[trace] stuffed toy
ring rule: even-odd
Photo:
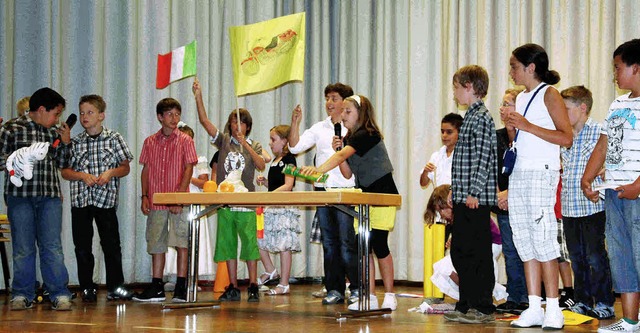
[[[22,178],[29,180],[33,178],[33,167],[35,161],[43,160],[46,156],[48,152],[50,143],[45,142],[36,142],[30,146],[21,148],[15,151],[7,158],[6,165],[6,169],[10,176],[10,181],[17,187],[21,187],[23,184]]]

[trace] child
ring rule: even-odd
[[[451,164],[454,148],[458,140],[459,131],[464,119],[459,114],[449,113],[442,118],[441,125],[441,139],[443,146],[437,151],[432,154],[428,162],[421,172],[420,179],[420,186],[427,187],[432,181],[437,186],[451,183]]]
[[[219,158],[216,172],[218,185],[222,182],[231,171],[240,171],[242,182],[249,191],[255,191],[254,180],[256,170],[264,170],[265,162],[262,156],[262,146],[256,141],[247,139],[252,127],[252,119],[248,110],[240,108],[240,119],[237,119],[237,110],[230,112],[224,132],[219,130],[208,118],[204,106],[200,84],[196,78],[192,87],[195,98],[200,122],[211,138],[211,143],[217,146],[219,150]],[[250,285],[248,289],[248,302],[259,302],[259,290],[257,284],[257,261],[260,257],[257,241],[256,215],[254,210],[242,207],[218,209],[218,217],[216,247],[214,258],[216,262],[226,261],[229,275],[230,284],[218,300],[225,301],[240,301],[240,290],[236,288],[237,284],[237,240],[239,236],[242,242],[240,259],[246,261],[249,274]]]
[[[492,295],[495,279],[491,248],[490,210],[497,200],[496,191],[497,161],[495,125],[482,99],[486,96],[489,84],[488,74],[484,68],[474,65],[469,65],[458,69],[453,77],[454,98],[458,104],[468,106],[459,135],[459,139],[454,151],[452,165],[452,195],[454,223],[452,229],[452,238],[450,254],[454,266],[459,276],[460,298],[456,305],[456,310],[445,315],[446,320],[467,323],[484,323],[494,321]]]
[[[18,117],[23,116],[29,109],[29,103],[30,97],[28,96],[24,96],[26,97],[22,97],[16,104],[17,111],[18,113]]]
[[[12,294],[10,310],[22,310],[31,308],[35,295],[36,267],[36,248],[39,252],[42,276],[49,292],[53,310],[71,310],[70,293],[67,287],[68,281],[68,273],[64,263],[61,240],[62,220],[62,202],[57,169],[66,167],[70,157],[71,147],[70,129],[64,121],[56,128],[66,103],[64,98],[57,92],[49,88],[41,88],[32,95],[29,102],[29,113],[6,123],[0,130],[0,169],[5,169],[7,158],[15,151],[21,148],[28,147],[37,142],[53,143],[59,137],[62,143],[49,151],[45,159],[34,163],[33,168],[34,177],[29,180],[24,179],[21,187],[16,186],[6,178],[5,185],[5,194],[11,231],[13,264]]]
[[[444,184],[435,188],[428,202],[425,214],[425,222],[429,225],[433,224],[438,216],[449,223],[453,223],[453,217],[450,184]],[[459,278],[451,261],[451,257],[448,255],[442,259],[433,264],[433,274],[430,279],[442,292],[454,299],[459,300]],[[498,273],[497,260],[501,252],[502,248],[499,229],[495,223],[490,223],[492,239],[492,254],[494,270],[494,274],[496,281]],[[497,301],[508,297],[505,287],[496,282],[493,289],[493,296]],[[447,248],[451,242],[447,241]]]
[[[562,211],[565,236],[574,275],[574,293],[576,304],[569,309],[577,313],[584,314],[601,319],[609,319],[615,316],[613,305],[615,300],[612,290],[611,274],[605,242],[605,223],[606,219],[603,201],[591,202],[581,194],[580,183],[585,167],[602,131],[602,127],[590,117],[591,108],[593,101],[591,92],[583,86],[573,86],[561,92],[573,130],[574,139],[571,148],[562,148],[561,153],[564,171],[562,177]],[[602,179],[598,175],[593,182],[597,185],[602,183]]]
[[[509,136],[516,146],[518,154],[513,171],[509,179],[509,216],[515,246],[524,264],[529,300],[529,308],[522,313],[520,318],[511,322],[513,327],[524,327],[541,326],[545,329],[561,329],[564,325],[564,318],[559,306],[558,291],[558,259],[560,255],[557,237],[557,222],[554,215],[555,196],[559,179],[560,161],[560,146],[571,146],[572,134],[565,107],[559,92],[549,85],[559,82],[559,74],[549,69],[548,53],[540,46],[535,44],[526,44],[515,49],[510,59],[510,75],[515,84],[525,86],[526,90],[517,96],[515,112],[509,112],[506,125]],[[546,315],[541,306],[541,279],[544,283],[546,294]],[[516,128],[519,134],[516,139]]]
[[[560,256],[557,258],[558,264],[559,275],[562,282],[563,288],[559,290],[559,306],[563,309],[569,308],[575,305],[574,296],[573,280],[571,268],[571,263],[564,230],[564,225],[562,217],[562,202],[561,197],[563,177],[561,168],[560,173],[560,178],[556,193],[556,203],[554,207],[554,213],[556,218],[557,228],[557,238]]]
[[[163,282],[163,274],[168,246],[175,247],[178,254],[177,259],[177,279],[172,302],[186,302],[186,282],[188,258],[188,232],[189,226],[188,207],[154,205],[153,200],[153,193],[182,192],[188,192],[194,166],[198,160],[192,138],[178,130],[177,126],[181,116],[181,104],[173,98],[165,98],[158,103],[156,108],[157,118],[161,125],[161,129],[156,133],[146,138],[144,142],[139,162],[144,165],[141,176],[142,198],[141,210],[143,214],[148,216],[146,233],[147,245],[147,251],[152,257],[152,284],[140,294],[136,293],[133,298],[135,301],[150,302],[165,301]]]
[[[73,138],[72,155],[69,168],[62,169],[61,176],[70,181],[72,224],[72,231],[78,270],[78,278],[82,292],[82,302],[97,302],[97,285],[93,282],[94,258],[92,251],[93,227],[94,219],[97,227],[104,256],[107,282],[107,300],[124,299],[131,299],[132,293],[123,286],[124,281],[117,209],[120,178],[129,174],[130,169],[129,164],[133,156],[121,135],[104,127],[102,123],[105,118],[106,103],[102,97],[97,95],[84,95],[79,100],[79,120],[85,131]]]
[[[613,100],[611,105],[600,136],[586,167],[581,182],[581,188],[585,196],[594,203],[600,200],[599,191],[592,189],[592,184],[604,163],[606,170],[606,180],[610,185],[605,194],[606,225],[605,229],[614,290],[621,294],[623,318],[613,324],[599,328],[597,332],[634,332],[638,330],[638,311],[640,295],[639,282],[640,263],[637,253],[640,208],[640,185],[640,170],[635,162],[639,159],[637,150],[634,149],[639,128],[636,121],[640,116],[640,39],[633,39],[620,45],[613,53],[614,76],[619,88],[631,91]]]
[[[373,107],[366,97],[359,95],[354,95],[345,99],[343,103],[342,120],[349,133],[343,139],[335,135],[332,143],[334,148],[342,147],[344,141],[346,145],[317,167],[303,167],[301,171],[305,174],[311,174],[315,172],[325,173],[338,166],[344,177],[348,179],[355,175],[357,187],[361,188],[363,192],[398,194],[397,188],[392,176],[393,169],[379,128],[375,120]],[[378,215],[372,213],[370,218],[371,222],[370,241],[372,251],[376,255],[385,290],[385,297],[381,307],[394,310],[398,307],[394,289],[394,272],[393,259],[388,246],[388,235],[395,222],[395,207],[384,207],[377,210],[382,213]],[[373,256],[370,256],[370,309],[378,309],[378,302],[374,293],[375,289],[375,268]],[[360,307],[357,301],[348,307],[352,310],[356,310]]]
[[[301,232],[299,221],[300,214],[297,209],[281,207],[268,207],[264,212],[264,238],[258,240],[262,262],[267,272],[275,272],[276,270],[270,258],[269,252],[280,253],[281,275],[280,282],[276,288],[268,290],[268,295],[281,295],[290,293],[289,281],[292,259],[292,252],[300,252],[301,248],[298,236]],[[282,173],[285,166],[289,164],[296,165],[296,159],[288,150],[288,137],[290,130],[290,125],[280,125],[270,129],[270,141],[269,145],[275,157],[269,169],[268,178],[258,177],[258,185],[266,185],[269,191],[291,191],[296,182],[294,177]],[[272,276],[272,273],[265,273],[264,275]]]

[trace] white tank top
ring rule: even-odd
[[[559,145],[553,144],[525,131],[519,131],[516,143],[517,153],[518,153],[514,170],[540,169],[560,170],[560,149]],[[556,130],[554,123],[544,102],[544,98],[547,88],[556,89],[548,85],[540,89],[540,90],[530,105],[525,117],[530,123],[546,129]],[[523,114],[528,104],[536,90],[544,83],[542,83],[528,92],[521,92],[516,98],[516,112]]]

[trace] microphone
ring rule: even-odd
[[[342,130],[342,127],[340,123],[338,122],[334,124],[334,132],[335,136],[342,138],[341,134]],[[340,151],[341,149],[341,147],[339,147],[335,150]]]
[[[74,114],[70,114],[66,120],[65,122],[68,126],[70,129],[74,126],[77,121],[77,116]],[[53,148],[57,148],[61,141],[61,139],[59,136],[54,142],[52,145]]]

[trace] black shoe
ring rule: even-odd
[[[502,304],[501,304],[496,307],[496,312],[501,313],[521,314],[522,312],[528,308],[528,304],[526,303],[519,303],[519,304],[513,301],[508,301]]]
[[[340,292],[336,290],[332,290],[330,291],[329,291],[326,297],[322,300],[322,304],[325,305],[341,304],[344,303],[344,298]]]
[[[148,287],[141,293],[135,293],[132,298],[134,301],[147,302],[162,302],[166,300],[165,294],[162,285],[153,284]]]
[[[253,283],[252,282],[248,289],[248,302],[259,302],[259,289],[257,285]]]
[[[176,286],[176,287],[173,294],[172,301],[174,303],[185,303],[187,300],[187,292],[185,287]]]
[[[133,296],[133,292],[132,292],[123,286],[119,286],[113,290],[108,292],[107,296],[107,300],[131,300]]]
[[[235,288],[233,284],[231,284],[225,288],[225,291],[219,298],[220,301],[240,301],[241,297],[241,294],[239,289]]]
[[[95,303],[97,300],[97,290],[94,288],[87,288],[82,291],[82,301],[84,302],[91,303]]]
[[[575,305],[576,305],[576,302],[574,301],[572,293],[570,294],[563,290],[560,295],[559,302],[560,309],[565,309],[570,308]]]

